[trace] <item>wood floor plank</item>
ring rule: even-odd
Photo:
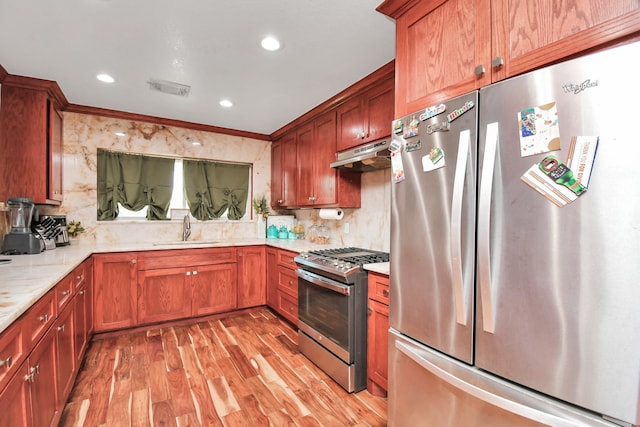
[[[349,394],[298,351],[296,329],[268,309],[258,309],[215,320],[201,321],[182,326],[171,326],[94,340],[90,344],[69,400],[61,417],[59,426],[143,426],[225,426],[327,426],[386,426],[387,400],[365,392]]]
[[[151,401],[148,387],[142,389],[132,391],[131,416],[131,426],[140,427],[146,427],[150,426],[150,417],[149,419]]]
[[[167,401],[161,401],[159,402],[152,403],[153,421],[153,426],[172,427],[177,427],[177,423],[175,414],[171,405],[171,402]]]

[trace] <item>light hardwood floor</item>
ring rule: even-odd
[[[61,419],[60,426],[349,426],[385,426],[387,417],[387,399],[375,397],[366,391],[350,394],[345,391],[299,352],[297,348],[297,331],[266,308],[220,319],[139,332],[92,341]]]

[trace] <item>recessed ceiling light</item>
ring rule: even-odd
[[[121,131],[120,131],[113,133],[117,136],[122,137],[126,136],[126,133]]]
[[[107,74],[99,74],[95,77],[99,80],[106,83],[114,83],[115,79],[111,76]]]
[[[222,106],[228,108],[233,106],[233,104],[230,100],[226,99],[224,99],[219,102],[219,104]]]
[[[275,38],[271,36],[266,36],[268,37],[263,38],[261,42],[261,46],[266,50],[271,51],[276,51],[281,48],[279,47],[281,46],[279,41]]]
[[[194,141],[190,143],[192,144],[190,145],[195,146],[201,146],[202,144],[198,141]]]

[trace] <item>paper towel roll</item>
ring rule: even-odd
[[[320,209],[319,215],[321,219],[332,220],[340,220],[343,218],[344,214],[342,210],[340,209]]]

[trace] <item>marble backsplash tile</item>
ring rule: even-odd
[[[181,220],[155,221],[96,221],[96,154],[98,148],[138,153],[176,157],[207,159],[253,164],[253,195],[258,196],[265,194],[270,201],[270,142],[234,136],[97,116],[73,113],[64,113],[64,175],[63,180],[64,202],[60,207],[41,207],[41,214],[66,214],[68,221],[81,221],[87,231],[77,239],[84,242],[102,244],[130,242],[163,242],[181,240]],[[319,219],[317,210],[294,210],[295,217],[306,226],[322,223],[330,227],[332,243],[389,251],[390,207],[390,169],[364,173],[362,179],[362,209],[345,209],[344,219],[340,221],[325,221]],[[257,237],[258,229],[253,219],[237,221],[218,220],[205,222],[192,221],[191,240],[217,240],[233,238]],[[345,232],[344,225],[349,222],[349,233]],[[126,136],[116,136],[115,132],[124,132]],[[280,212],[289,215],[292,211]],[[196,140],[200,146],[192,145]]]

